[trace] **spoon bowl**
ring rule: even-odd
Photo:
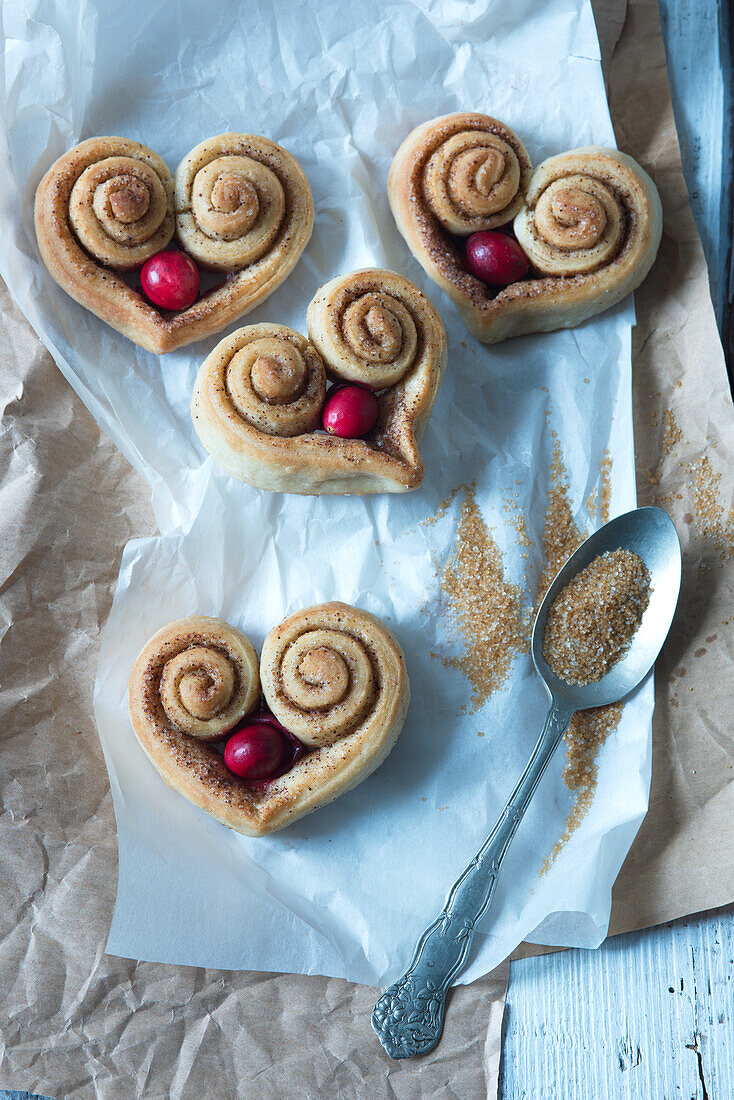
[[[642,507],[617,517],[592,534],[569,558],[554,579],[539,608],[532,631],[531,650],[535,666],[551,697],[565,701],[574,711],[603,706],[620,700],[634,690],[652,668],[672,623],[681,584],[681,549],[675,526],[665,512],[656,507]],[[570,684],[553,673],[543,654],[543,641],[549,610],[560,591],[599,555],[617,549],[630,550],[643,561],[650,574],[650,599],[640,625],[623,657],[598,681],[585,685]]]

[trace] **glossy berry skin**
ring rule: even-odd
[[[506,286],[523,278],[528,273],[529,265],[527,257],[516,240],[502,232],[489,230],[473,234],[467,239],[465,253],[467,267],[471,274],[482,281],[491,285]]]
[[[291,733],[269,711],[261,711],[246,718],[241,725],[233,731],[225,747],[224,760],[229,769],[248,781],[251,789],[266,791],[270,782],[290,770],[305,751],[304,745]],[[254,727],[271,729],[276,736],[280,736],[283,749],[281,762],[263,777],[259,778],[237,772],[229,763],[227,750],[229,746],[241,733],[245,733]],[[237,751],[238,741],[230,752],[230,758]]]
[[[364,386],[354,385],[345,385],[330,391],[322,411],[322,424],[326,431],[341,438],[360,438],[367,434],[375,425],[379,412],[378,400],[372,392]]]
[[[286,754],[286,742],[280,731],[274,725],[257,722],[242,727],[228,739],[224,752],[224,762],[229,770],[242,778],[256,780],[268,778],[278,771]]]
[[[148,259],[142,268],[140,273],[142,288],[148,299],[155,305],[168,310],[183,310],[192,305],[198,297],[200,282],[199,270],[191,257],[181,251],[169,250],[160,252]]]

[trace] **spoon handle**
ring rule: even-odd
[[[501,862],[548,763],[571,720],[573,709],[567,703],[553,699],[543,729],[524,771],[499,818],[477,854],[450,890],[444,908],[420,937],[410,966],[406,973],[383,993],[373,1009],[372,1024],[384,1048],[392,1058],[407,1058],[428,1052],[436,1046],[442,1032],[446,994],[455,977],[463,969],[473,938],[476,925],[489,906],[494,890]]]

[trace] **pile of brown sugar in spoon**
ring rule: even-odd
[[[650,574],[643,561],[633,552],[619,548],[599,555],[564,587],[551,605],[543,639],[543,654],[553,672],[569,684],[586,685],[600,680],[623,656],[640,624],[650,599]]]

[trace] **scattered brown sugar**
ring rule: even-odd
[[[529,609],[523,609],[524,600],[522,586],[506,581],[501,553],[477,506],[473,487],[467,487],[462,504],[454,550],[441,579],[441,586],[464,646],[462,657],[440,657],[444,666],[462,671],[473,689],[468,711],[473,714],[505,683],[513,658],[528,648]]]
[[[611,491],[611,481],[612,459],[608,448],[604,453],[600,466],[600,484],[594,486],[588,495],[584,504],[585,509],[590,518],[594,521],[599,507],[600,511],[600,516],[602,523],[606,523],[610,517]]]
[[[563,834],[541,867],[540,874],[545,873],[570,837],[586,815],[593,801],[597,775],[596,756],[605,739],[617,728],[623,711],[620,703],[575,714],[564,739],[567,752],[563,775],[567,786],[574,794],[574,801],[566,821]],[[583,542],[586,536],[580,531],[574,520],[571,507],[567,474],[556,432],[552,432],[554,447],[550,470],[550,489],[543,530],[543,550],[546,563],[541,575],[536,596],[536,607],[540,604],[553,579],[570,554]],[[606,453],[602,463],[602,485],[610,485],[611,457]],[[609,488],[605,494],[607,505],[611,494]]]
[[[594,486],[588,495],[584,505],[588,515],[593,520],[596,516],[598,496],[598,487]]]
[[[596,759],[599,750],[607,738],[618,726],[622,712],[622,704],[616,703],[604,707],[577,713],[574,717],[565,738],[567,749],[566,760],[562,774],[565,784],[575,795],[572,807],[568,815],[562,835],[542,864],[540,871],[541,876],[547,872],[562,849],[583,820],[591,807],[596,789],[598,770]]]
[[[682,440],[682,433],[675,419],[672,409],[666,408],[663,414],[663,426],[662,453],[663,457],[669,456],[674,447]]]
[[[554,445],[550,468],[550,480],[549,499],[544,519],[543,534],[543,550],[546,563],[541,573],[536,600],[539,605],[558,571],[570,555],[581,545],[585,537],[580,531],[574,520],[570,502],[568,480],[557,434],[552,430]]]
[[[597,682],[622,658],[640,624],[650,598],[650,574],[642,559],[631,551],[619,548],[597,556],[562,589],[551,605],[543,640],[543,654],[552,670],[567,683],[582,685]]]
[[[456,496],[462,491],[468,491],[473,490],[475,482],[470,485],[462,484],[454,488],[439,504],[435,512],[421,521],[421,525],[428,527],[432,526],[445,515]]]
[[[600,507],[600,515],[602,523],[607,523],[610,517],[612,457],[608,449],[604,453],[601,464],[600,471],[601,484]]]
[[[714,472],[708,456],[704,455],[689,467],[693,476],[693,489],[695,520],[695,530],[697,537],[710,540],[722,561],[734,558],[734,508],[725,511],[720,502],[720,490],[721,474]]]
[[[526,517],[523,511],[520,510],[519,501],[519,495],[518,491],[508,488],[506,491],[506,496],[503,509],[508,515],[508,524],[513,527],[516,532],[516,542],[518,546],[525,547],[530,547],[534,545],[528,534]]]
[[[666,408],[663,412],[663,431],[660,454],[655,470],[648,469],[641,467],[649,484],[656,487],[661,483],[665,461],[671,454],[677,445],[683,439],[682,433],[675,419],[672,409]],[[673,500],[672,495],[663,495],[657,492],[654,499],[656,504],[671,504]],[[681,495],[677,494],[677,499],[682,499]]]

